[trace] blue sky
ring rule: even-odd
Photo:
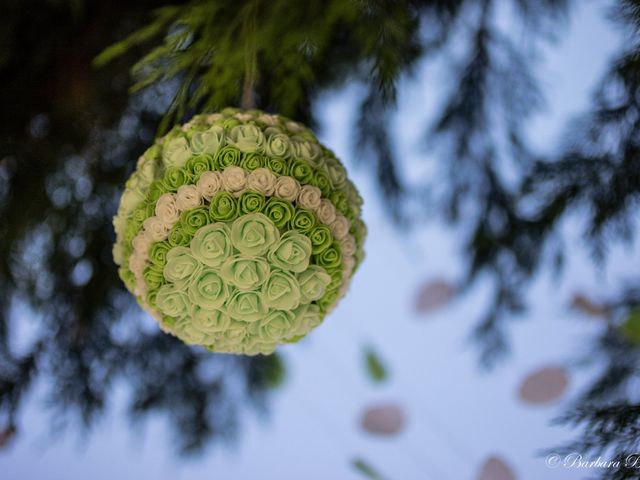
[[[549,470],[536,452],[571,437],[571,433],[548,424],[589,379],[589,371],[571,369],[571,387],[562,401],[552,406],[532,408],[517,401],[516,391],[525,373],[545,365],[569,365],[601,326],[567,309],[574,291],[598,296],[631,275],[639,257],[636,247],[614,249],[608,267],[595,272],[580,238],[580,217],[570,218],[561,227],[567,243],[572,246],[563,278],[555,281],[545,272],[535,278],[528,299],[532,307],[525,320],[511,324],[513,355],[490,374],[481,372],[467,335],[489,301],[490,285],[481,282],[462,298],[426,318],[417,316],[412,309],[417,286],[431,278],[458,279],[464,267],[459,235],[436,221],[409,235],[397,231],[385,215],[372,178],[351,160],[350,126],[359,91],[356,85],[328,95],[319,104],[318,113],[322,121],[320,139],[344,159],[366,202],[364,215],[369,228],[366,260],[355,279],[348,296],[318,330],[305,341],[282,349],[289,373],[284,386],[273,394],[268,415],[252,414],[243,417],[238,441],[231,445],[216,445],[197,458],[186,461],[173,455],[172,438],[161,416],[146,424],[131,425],[125,416],[126,390],[119,388],[109,412],[85,438],[73,430],[61,435],[51,433],[50,418],[36,389],[21,420],[19,437],[10,448],[0,453],[0,477],[13,480],[90,478],[96,480],[153,478],[157,480],[240,479],[362,479],[349,464],[354,457],[363,457],[389,479],[473,479],[486,457],[495,453],[508,460],[520,480],[582,478],[584,472],[564,469]],[[579,6],[557,44],[543,48],[543,60],[538,71],[549,103],[545,111],[531,122],[528,132],[534,145],[545,151],[561,140],[562,127],[571,116],[587,108],[591,92],[621,39],[604,17],[604,2],[579,2]],[[438,101],[446,71],[421,69],[402,86],[399,107],[401,114],[394,122],[399,151],[410,167],[426,155],[417,149],[425,122]],[[407,427],[398,437],[379,439],[361,432],[358,421],[366,405],[389,401],[401,405],[407,414]],[[381,387],[370,384],[362,365],[362,346],[373,345],[392,371],[390,381]]]

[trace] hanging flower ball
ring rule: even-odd
[[[295,342],[321,323],[347,290],[353,274],[363,258],[363,244],[367,229],[361,219],[362,198],[347,177],[344,166],[307,128],[284,117],[251,110],[226,109],[217,114],[195,116],[190,122],[169,132],[142,155],[122,194],[114,225],[117,239],[112,252],[122,280],[144,309],[160,323],[161,328],[189,344],[202,345],[212,351],[253,355],[271,353],[281,343]]]

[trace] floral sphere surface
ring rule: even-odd
[[[362,199],[346,174],[345,168],[330,150],[321,145],[309,129],[284,117],[253,110],[226,109],[219,113],[195,116],[189,123],[174,128],[141,156],[136,169],[126,183],[114,221],[116,236],[113,255],[123,281],[144,309],[158,321],[163,329],[187,343],[202,345],[212,351],[253,355],[272,353],[279,344],[295,342],[319,325],[348,289],[348,285],[363,256],[363,244],[367,229],[361,219]]]

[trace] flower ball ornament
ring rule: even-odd
[[[197,116],[183,126],[176,127],[145,152],[127,182],[114,221],[116,237],[113,253],[122,280],[144,309],[160,323],[162,329],[189,344],[203,345],[211,351],[253,355],[272,353],[279,344],[298,341],[319,324],[346,292],[350,281],[362,258],[366,228],[360,217],[362,200],[340,161],[320,143],[309,129],[284,117],[251,110],[224,109],[221,113]]]

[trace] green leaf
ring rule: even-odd
[[[357,471],[361,473],[366,477],[372,480],[384,480],[384,477],[377,471],[368,463],[364,460],[360,458],[355,458],[357,459],[352,460],[352,465]]]
[[[372,348],[368,347],[365,350],[365,360],[367,372],[371,380],[375,383],[381,383],[387,380],[388,376],[387,370],[384,364],[380,358]]]

